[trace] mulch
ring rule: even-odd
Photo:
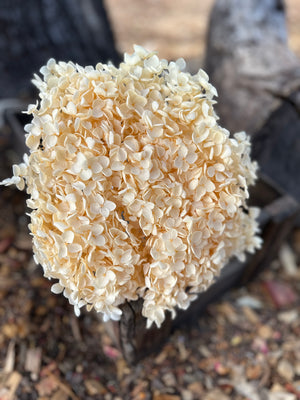
[[[300,228],[295,228],[281,250],[278,258],[257,279],[246,286],[230,291],[218,302],[210,305],[205,313],[192,323],[174,331],[161,350],[132,366],[127,365],[106,330],[105,325],[95,313],[85,313],[79,318],[75,317],[73,309],[62,295],[53,295],[50,290],[51,282],[42,276],[42,269],[33,262],[31,248],[31,239],[28,233],[24,194],[9,188],[0,188],[0,400],[66,400],[70,399],[141,400],[191,400],[195,399],[212,400],[267,400],[296,400],[300,398]],[[10,176],[10,170],[7,166],[13,157],[6,137],[0,134],[0,177]]]

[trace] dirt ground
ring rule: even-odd
[[[295,228],[281,250],[278,258],[257,279],[246,286],[230,291],[219,301],[209,306],[206,312],[191,326],[183,326],[172,333],[169,340],[160,351],[133,366],[128,366],[106,332],[105,326],[93,312],[76,318],[72,308],[64,297],[50,293],[51,282],[44,278],[40,267],[36,267],[32,259],[31,240],[27,228],[28,220],[25,214],[25,196],[16,190],[0,187],[0,400],[194,400],[300,400],[300,228]],[[139,43],[159,50],[161,57],[174,58],[182,56],[200,63],[203,55],[206,19],[213,1],[185,0],[106,0],[115,29],[119,49],[130,51],[132,43]],[[10,166],[15,157],[10,140],[11,133],[6,125],[0,129],[0,180],[11,175]],[[300,0],[287,0],[291,47],[300,55]]]

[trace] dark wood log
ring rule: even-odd
[[[300,177],[299,173],[300,169],[300,107],[294,102],[293,98],[300,95],[300,90],[286,98],[282,98],[280,106],[275,110],[271,114],[261,129],[253,135],[253,157],[259,162],[260,168],[263,173],[271,178],[282,188],[288,193],[300,202]]]
[[[221,123],[231,131],[245,130],[252,134],[259,131],[275,109],[279,107],[283,99],[287,98],[300,87],[300,62],[289,48],[285,17],[285,6],[283,0],[216,0],[211,14],[208,32],[205,64],[205,68],[219,93],[218,103],[216,109],[221,119]]]
[[[16,97],[20,95],[32,95],[33,88],[30,82],[34,73],[52,57],[58,60],[71,61],[84,65],[95,64],[100,61],[105,62],[109,60],[118,63],[120,59],[114,44],[114,39],[102,0],[10,0],[2,0],[0,10],[0,51],[1,55],[0,62],[0,97]]]
[[[232,131],[245,130],[252,135],[253,143],[253,156],[259,163],[262,173],[300,202],[300,178],[298,173],[300,166],[300,61],[288,47],[284,2],[280,0],[245,0],[241,3],[237,0],[217,0],[211,14],[207,41],[206,68],[212,82],[220,93],[216,108],[221,120],[221,124]]]

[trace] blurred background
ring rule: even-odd
[[[51,282],[43,278],[41,269],[33,263],[24,194],[12,188],[0,187],[0,400],[66,400],[70,399],[141,400],[236,400],[300,400],[300,224],[295,215],[299,207],[300,113],[299,109],[300,0],[239,0],[249,6],[236,16],[239,7],[229,8],[237,0],[218,0],[219,9],[215,13],[213,27],[221,29],[207,35],[214,0],[47,0],[0,0],[0,180],[11,176],[11,164],[20,161],[25,150],[23,126],[28,120],[21,112],[38,97],[31,83],[32,76],[51,57],[61,60],[70,60],[85,65],[111,60],[118,65],[124,52],[131,52],[135,43],[157,51],[160,57],[170,60],[185,57],[188,71],[194,72],[206,65],[219,92],[220,114],[225,125],[235,130],[246,129],[253,137],[256,158],[261,161],[262,182],[259,187],[258,201],[264,209],[265,227],[264,234],[275,232],[275,236],[265,236],[269,245],[262,254],[266,268],[255,280],[226,293],[222,299],[209,305],[204,315],[176,328],[162,348],[134,365],[129,365],[97,316],[91,312],[76,319],[72,308],[62,296],[55,296],[50,292]],[[232,67],[243,64],[236,61],[243,52],[244,40],[250,42],[251,51],[241,58],[247,66],[241,71]],[[251,25],[249,21],[259,21],[259,33],[257,41],[251,39]],[[236,53],[230,34],[236,30],[242,39]],[[233,111],[228,119],[228,95],[235,99]],[[274,29],[274,40],[269,38],[267,28],[270,21]],[[239,18],[244,29],[242,37],[234,22]],[[259,53],[252,53],[252,44],[258,44]],[[230,77],[230,86],[223,85],[225,76]]]
[[[142,1],[134,0],[106,0],[107,9],[112,23],[116,39],[116,45],[119,51],[124,52],[130,52],[132,48],[132,43],[138,43],[150,49],[157,50],[162,58],[175,59],[182,57],[194,62],[193,67],[202,65],[205,49],[205,40],[208,23],[209,14],[215,0],[206,0],[202,1],[192,0],[187,0],[183,2],[179,0],[170,1],[166,0],[146,0]],[[286,0],[287,12],[287,19],[289,35],[289,42],[292,49],[300,56],[300,5],[298,0]]]

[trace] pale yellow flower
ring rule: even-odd
[[[42,265],[46,277],[59,280],[52,287],[53,293],[63,293],[73,305],[77,316],[84,305],[103,314],[104,320],[121,318],[120,304],[142,297],[144,301],[142,313],[147,319],[147,325],[162,325],[167,309],[175,317],[177,307],[186,309],[197,294],[208,287],[232,255],[242,259],[246,250],[252,252],[260,246],[255,209],[247,209],[248,186],[255,182],[257,165],[250,160],[250,141],[243,132],[230,137],[228,131],[219,126],[213,108],[216,89],[209,83],[207,74],[201,70],[195,75],[184,72],[185,64],[183,59],[168,63],[140,46],[135,46],[133,55],[126,54],[118,69],[113,64],[84,67],[51,59],[41,70],[42,78],[35,76],[34,82],[40,92],[40,102],[27,108],[33,120],[26,127],[26,142],[30,152],[22,164],[13,167],[13,178],[2,181],[4,185],[15,184],[21,190],[26,186],[29,197],[27,204],[32,209],[30,228],[33,238],[34,260]]]

